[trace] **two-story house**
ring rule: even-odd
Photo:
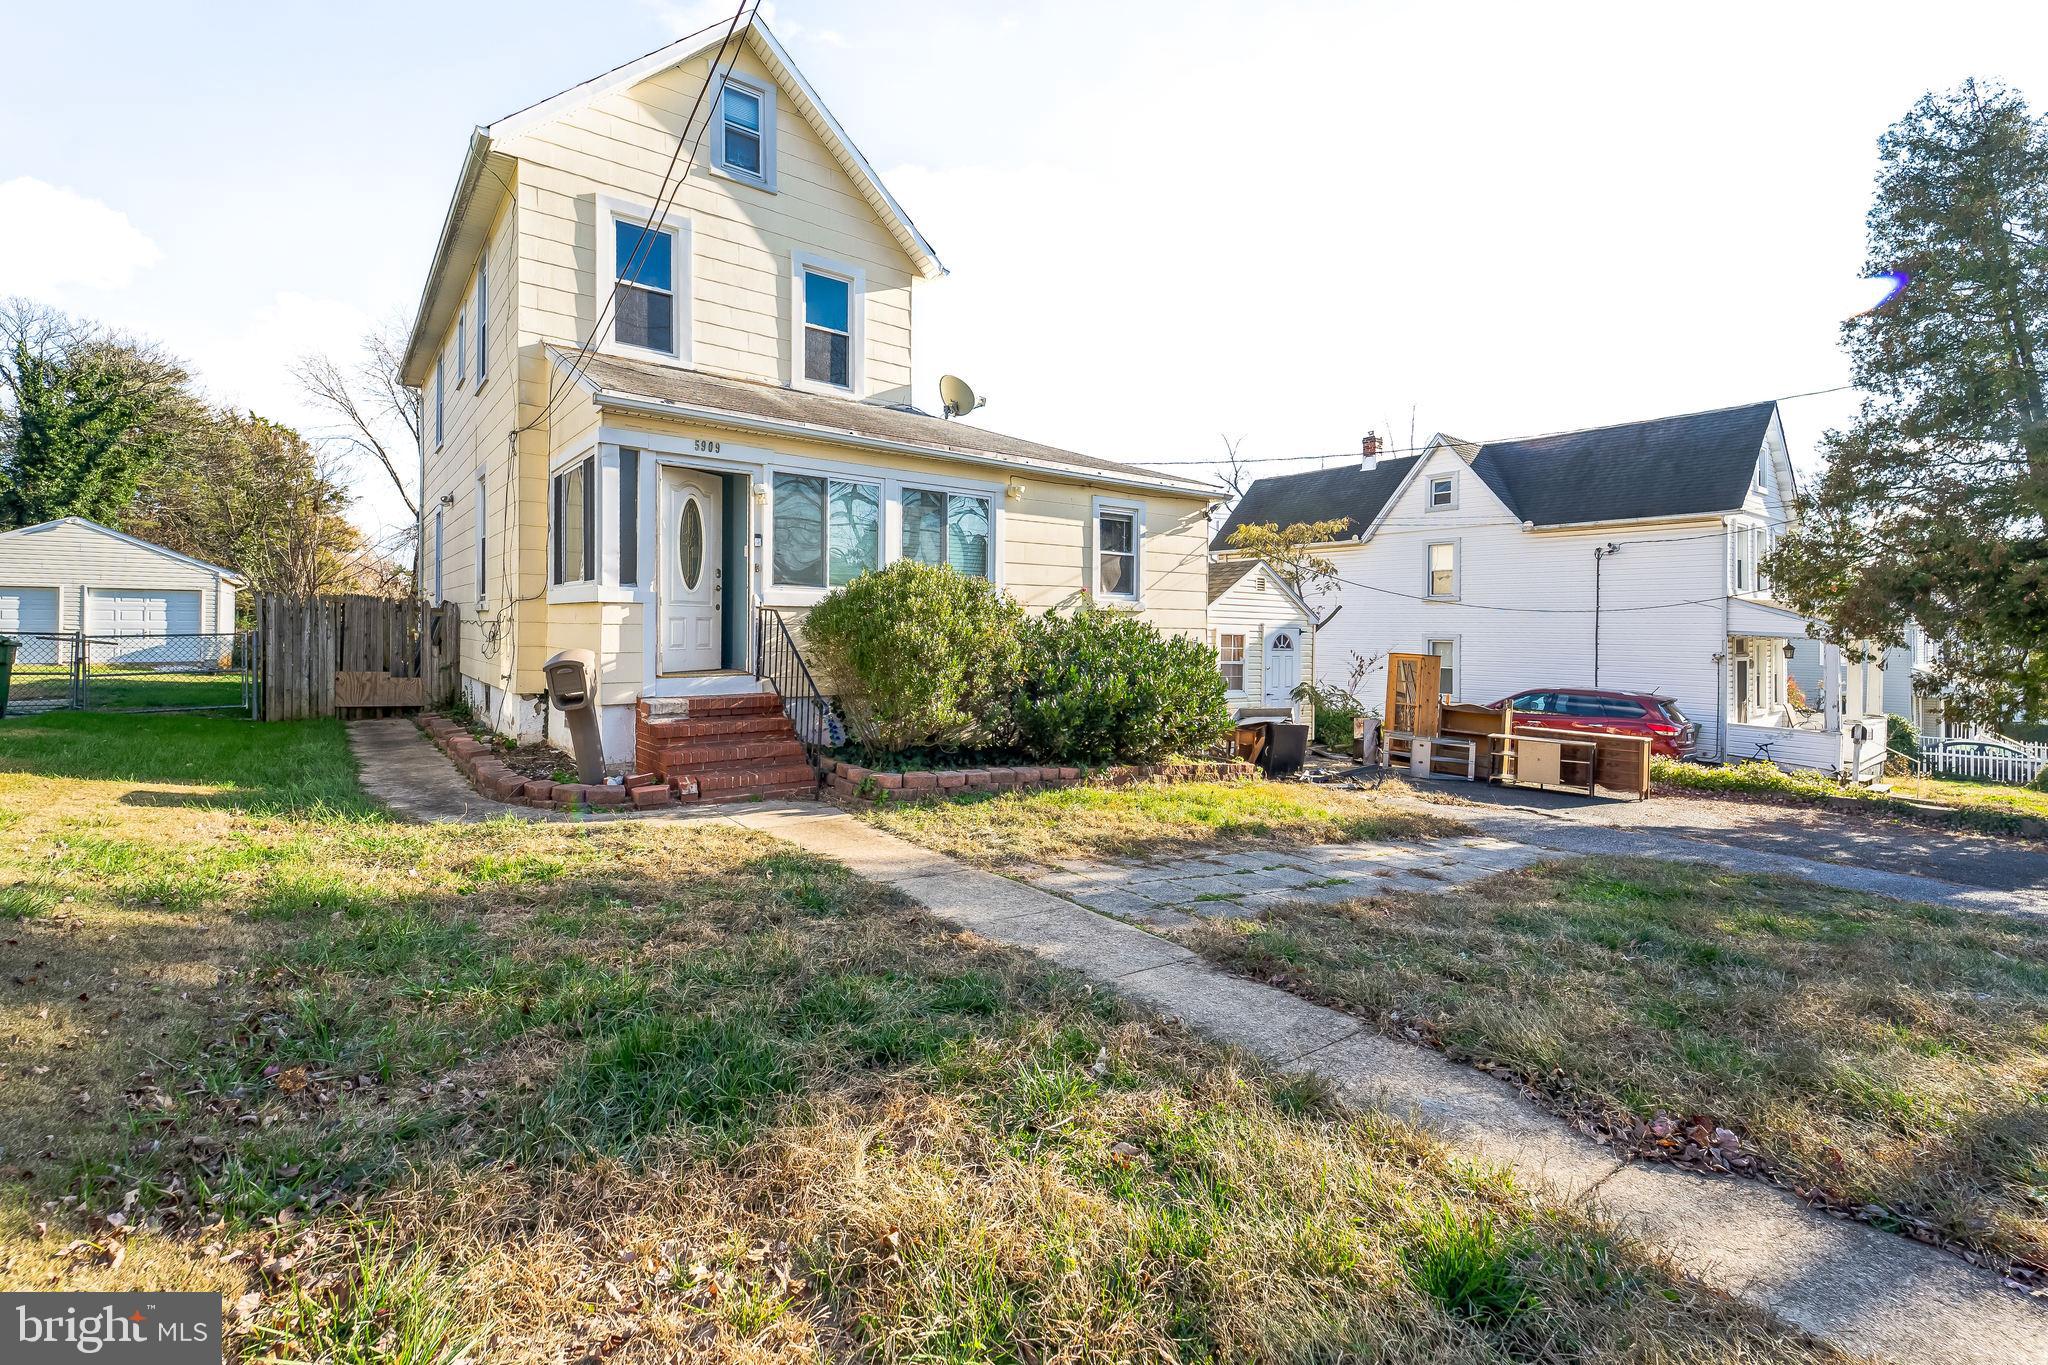
[[[1670,696],[1701,727],[1700,754],[1736,760],[1762,755],[1789,766],[1863,770],[1882,759],[1884,724],[1876,717],[1876,743],[1852,738],[1879,708],[1872,670],[1827,647],[1817,666],[1834,681],[1823,707],[1806,713],[1788,704],[1788,659],[1811,622],[1776,603],[1758,565],[1792,512],[1794,478],[1776,403],[1764,403],[1507,442],[1477,443],[1440,435],[1415,454],[1257,480],[1215,537],[1220,552],[1238,524],[1349,519],[1344,536],[1321,550],[1337,567],[1336,599],[1345,608],[1318,631],[1317,667],[1326,682],[1347,674],[1354,655],[1381,660],[1364,683],[1368,701],[1385,690],[1384,656],[1393,652],[1434,653],[1447,697],[1486,704],[1532,688],[1602,688]]]
[[[675,43],[474,131],[447,211],[403,363],[403,382],[423,389],[423,594],[463,606],[461,671],[467,696],[500,732],[569,743],[545,701],[542,663],[567,647],[596,653],[605,755],[615,769],[633,762],[636,715],[658,700],[761,692],[756,646],[835,587],[903,557],[985,576],[1037,611],[1095,602],[1139,611],[1164,629],[1196,633],[1206,624],[1206,510],[1219,491],[1198,481],[1034,443],[918,410],[911,391],[915,292],[944,272],[930,245],[768,28],[756,18],[727,46],[724,27]]]

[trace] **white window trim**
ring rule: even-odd
[[[475,491],[474,562],[476,577],[474,600],[481,607],[487,600],[488,566],[487,557],[488,479],[486,470],[480,467],[475,474]]]
[[[455,344],[457,366],[456,373],[456,388],[458,393],[467,386],[468,372],[468,308],[458,309]]]
[[[751,474],[757,486],[765,491],[756,532],[758,540],[758,591],[763,605],[794,607],[813,606],[834,589],[775,584],[773,490],[778,473],[877,485],[881,491],[882,540],[880,564],[883,568],[901,559],[902,495],[906,488],[986,497],[991,504],[990,583],[1003,588],[1007,523],[1005,483],[908,475],[883,467],[836,461],[772,458]]]
[[[806,251],[794,250],[791,254],[791,349],[789,357],[792,387],[832,396],[861,398],[866,394],[864,353],[865,347],[865,271],[849,264]],[[846,281],[849,286],[849,387],[842,387],[806,378],[804,367],[806,319],[804,275],[809,270]]]
[[[1441,512],[1457,510],[1459,503],[1459,482],[1456,473],[1430,474],[1425,483],[1424,503],[1426,512]],[[1434,485],[1440,481],[1449,483],[1449,501],[1440,505],[1434,501]]]
[[[729,74],[721,84],[717,101],[712,106],[712,151],[709,168],[712,174],[773,194],[777,188],[776,132],[777,112],[776,86]],[[723,101],[724,89],[729,86],[757,96],[761,105],[761,172],[758,176],[743,169],[735,169],[728,164],[726,152],[726,124]]]
[[[616,307],[599,331],[598,351],[627,357],[650,358],[687,365],[692,364],[694,278],[691,222],[672,207],[661,223],[661,231],[672,234],[672,280],[674,352],[619,342],[616,338]],[[596,198],[596,307],[603,308],[618,280],[616,224],[620,222],[651,227],[658,215],[652,206],[600,194]]]
[[[1230,629],[1218,629],[1212,632],[1212,645],[1218,660],[1218,668],[1226,683],[1226,698],[1243,698],[1249,696],[1248,684],[1251,676],[1249,642],[1252,635],[1243,626]],[[1222,672],[1223,662],[1221,654],[1222,641],[1225,636],[1232,636],[1240,640],[1239,686],[1233,688],[1229,686],[1229,675]],[[1265,634],[1261,627],[1261,638]]]
[[[1087,596],[1097,603],[1142,610],[1145,606],[1145,533],[1144,505],[1140,502],[1097,497],[1093,498],[1088,533]],[[1101,590],[1101,520],[1104,512],[1131,516],[1133,525],[1133,574],[1136,592],[1129,596],[1110,595]]]
[[[1464,671],[1463,665],[1462,634],[1448,634],[1425,637],[1422,653],[1434,654],[1433,645],[1440,642],[1449,643],[1452,647],[1453,684],[1458,684]],[[1450,699],[1457,700],[1460,694],[1455,690],[1449,694]]]
[[[445,426],[445,353],[436,362],[433,380],[433,417],[435,450],[439,451],[444,446]]]
[[[444,567],[443,562],[445,521],[443,508],[437,506],[434,513],[432,557],[433,588],[432,601],[437,606],[447,601],[444,590]]]
[[[1454,602],[1460,600],[1462,588],[1462,547],[1460,538],[1432,540],[1425,544],[1425,596],[1427,600],[1438,602]],[[1434,591],[1433,549],[1441,545],[1449,545],[1452,549],[1452,581],[1450,594],[1441,594]]]
[[[476,321],[475,392],[481,393],[487,381],[489,372],[489,326],[488,261],[480,261],[474,291],[472,308]]]

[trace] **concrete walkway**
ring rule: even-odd
[[[1023,947],[1279,1067],[1318,1074],[1354,1103],[1379,1106],[1426,1123],[1466,1150],[1569,1197],[1582,1197],[1705,1282],[1855,1353],[1908,1362],[2048,1362],[2048,1308],[2001,1287],[1998,1278],[1947,1254],[1869,1227],[1815,1214],[1795,1199],[1758,1182],[1701,1176],[1657,1164],[1623,1163],[1501,1084],[1425,1049],[1387,1041],[1348,1016],[1212,968],[1187,950],[1136,925],[1114,920],[1042,890],[966,866],[886,834],[826,806],[732,811],[734,823],[779,837],[901,891],[943,920],[996,942]]]

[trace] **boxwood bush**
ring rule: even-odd
[[[1023,609],[987,580],[940,567],[902,559],[880,571],[867,573],[823,599],[807,616],[803,629],[807,652],[826,690],[835,691],[852,733],[866,745],[892,752],[918,747],[981,748],[1007,741],[1009,699],[1018,685]]]
[[[1027,620],[1023,632],[1023,671],[1009,710],[1017,746],[1031,759],[1082,764],[1154,760],[1168,755],[1197,753],[1216,743],[1231,727],[1222,678],[1212,651],[1196,639],[1165,635],[1136,616],[1117,611],[1086,609],[1069,616],[1048,615]]]

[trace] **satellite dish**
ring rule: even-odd
[[[939,386],[942,399],[942,409],[946,417],[950,418],[970,412],[984,405],[987,397],[979,397],[965,381],[953,375],[941,375]]]

